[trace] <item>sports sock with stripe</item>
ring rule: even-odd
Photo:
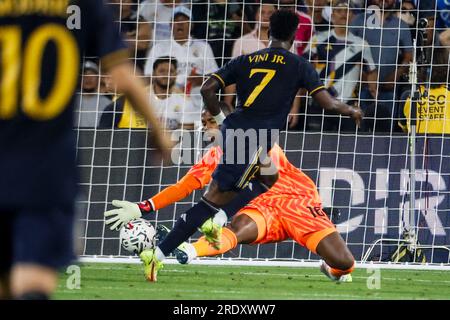
[[[193,243],[195,249],[198,257],[207,256],[213,256],[225,253],[233,249],[237,246],[237,238],[234,232],[228,228],[223,228],[220,240],[220,248],[219,250],[212,247],[209,242],[207,242],[204,236],[200,238],[197,242]]]

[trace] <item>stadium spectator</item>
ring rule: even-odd
[[[329,31],[322,31],[313,36],[310,44],[305,53],[305,57],[312,62],[330,94],[343,102],[357,106],[359,86],[362,82],[366,83],[372,95],[376,96],[376,88],[377,74],[370,48],[363,38],[351,34],[348,30],[347,24],[352,18],[352,7],[347,0],[337,0],[333,5],[331,20],[334,27]],[[355,131],[354,122],[349,119],[339,117],[335,114],[324,112],[322,108],[309,99],[311,103],[308,107],[307,129],[316,130],[335,131],[339,129],[346,131]]]
[[[240,55],[248,54],[268,47],[269,39],[268,35],[269,25],[269,21],[270,17],[276,10],[274,2],[269,0],[263,0],[260,5],[255,8],[255,15],[254,19],[256,23],[253,31],[239,38],[234,42],[232,52],[232,57],[236,57]]]
[[[169,41],[157,41],[149,52],[145,67],[145,75],[152,76],[154,60],[164,56],[171,56],[177,59],[178,65],[176,85],[181,91],[191,96],[194,105],[200,114],[202,105],[202,101],[200,93],[200,87],[203,81],[203,75],[215,72],[218,68],[214,55],[211,48],[207,42],[200,40],[191,38],[190,34],[191,26],[191,12],[187,7],[179,6],[174,9],[172,28],[173,30],[173,38]]]
[[[450,134],[450,91],[448,87],[450,80],[449,64],[450,62],[448,48],[436,47],[433,51],[433,57],[432,64],[427,67],[431,70],[431,75],[428,80],[427,74],[429,74],[428,70],[424,68],[419,73],[419,82],[420,80],[419,91],[421,96],[417,104],[416,115],[417,122],[416,125],[416,133],[441,134]],[[411,91],[405,93],[400,101],[404,103],[401,109],[401,119],[398,125],[406,132],[410,131],[411,107]]]
[[[331,27],[330,20],[331,10],[328,3],[328,0],[305,0],[305,4],[307,9],[307,14],[312,17],[314,32],[328,31]]]
[[[395,109],[396,89],[396,82],[400,81],[408,72],[409,68],[409,64],[412,60],[412,40],[408,25],[396,16],[394,6],[396,0],[370,0],[367,5],[377,5],[380,10],[368,10],[357,15],[350,24],[350,30],[353,34],[362,38],[370,45],[373,59],[378,67],[378,80],[379,84],[374,101],[367,84],[363,85],[360,93],[361,105],[365,112],[366,117],[364,123],[365,129],[369,130],[389,132],[398,130],[394,120],[397,113]]]
[[[152,27],[151,23],[144,19],[142,15],[138,15],[135,7],[136,0],[111,0],[119,4],[120,4],[120,15],[118,19],[120,22],[120,29],[128,46],[130,49],[130,54],[135,60],[135,64],[142,73],[145,63],[145,59],[151,45]]]
[[[177,74],[177,59],[167,56],[156,59],[153,65],[153,71],[152,84],[149,86],[151,103],[164,128],[168,130],[185,129],[193,129],[196,121],[200,122],[200,113],[194,109],[191,99],[183,93],[174,91]],[[146,128],[147,125],[143,117],[135,112],[131,107],[129,102],[122,96],[107,106],[101,118],[99,128]]]
[[[410,27],[411,35],[414,39],[416,32],[415,26],[416,27],[417,8],[416,8],[413,0],[405,0],[401,2],[400,11],[399,9],[397,13],[397,17],[407,24]]]
[[[183,1],[181,0],[145,0],[140,4],[139,9],[140,15],[147,21],[152,22],[154,27],[152,39],[159,40],[167,40],[171,38],[171,34],[172,30],[171,26],[174,10],[180,6],[184,6]]]
[[[227,3],[222,0],[215,0],[208,3],[203,0],[194,0],[191,5],[193,26],[192,35],[195,39],[207,40],[212,49],[215,56],[217,64],[221,66],[227,62],[230,58],[234,41],[241,35],[241,25],[243,25],[243,11],[240,5],[236,3]]]
[[[96,127],[100,116],[99,116],[110,102],[110,101],[105,95],[99,94],[99,86],[100,80],[99,69],[96,63],[89,61],[85,61],[83,68],[84,70],[82,78],[81,92],[79,98],[79,103],[77,103],[77,109],[75,115],[75,127]]]

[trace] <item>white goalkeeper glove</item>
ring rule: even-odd
[[[135,203],[127,201],[113,200],[112,205],[118,208],[107,211],[104,214],[105,218],[110,218],[104,222],[106,225],[110,226],[110,230],[120,230],[121,227],[126,224],[132,220],[137,219],[142,217],[142,214],[148,213],[154,211],[151,203],[147,200],[139,203]]]

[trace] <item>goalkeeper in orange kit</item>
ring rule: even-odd
[[[279,242],[290,238],[324,259],[321,266],[321,271],[334,281],[351,281],[350,275],[354,267],[354,259],[344,241],[327,215],[322,208],[321,200],[314,182],[301,171],[290,163],[279,146],[275,145],[270,152],[270,156],[279,171],[279,179],[271,189],[246,204],[233,204],[237,208],[241,208],[234,216],[230,225],[224,228],[219,238],[219,243],[213,246],[204,236],[192,244],[184,243],[174,251],[180,263],[187,263],[196,257],[219,255],[233,249],[239,244],[258,244]],[[105,222],[114,230],[131,220],[181,200],[194,191],[205,187],[211,180],[211,175],[220,161],[222,154],[220,147],[214,145],[203,157],[179,182],[165,189],[153,197],[138,204],[125,201],[113,201],[113,205],[120,208],[105,212],[105,216],[110,219]],[[209,112],[203,111],[202,120],[204,126],[207,130],[218,129],[217,124]],[[160,234],[166,234],[170,231],[161,225],[157,227]],[[233,205],[223,208],[227,213],[232,216]]]

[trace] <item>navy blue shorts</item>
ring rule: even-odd
[[[221,129],[223,140],[223,154],[222,161],[217,167],[212,176],[221,191],[234,191],[238,192],[246,187],[251,180],[260,172],[260,165],[266,161],[268,151],[270,150],[278,138],[278,131],[265,129],[255,129],[251,128],[241,129],[233,129],[233,125],[228,124],[226,119]]]
[[[0,274],[6,273],[16,264],[20,263],[35,264],[58,270],[70,264],[75,258],[73,246],[74,209],[69,206],[69,208],[34,209],[30,208],[15,210],[4,210],[0,208]]]

